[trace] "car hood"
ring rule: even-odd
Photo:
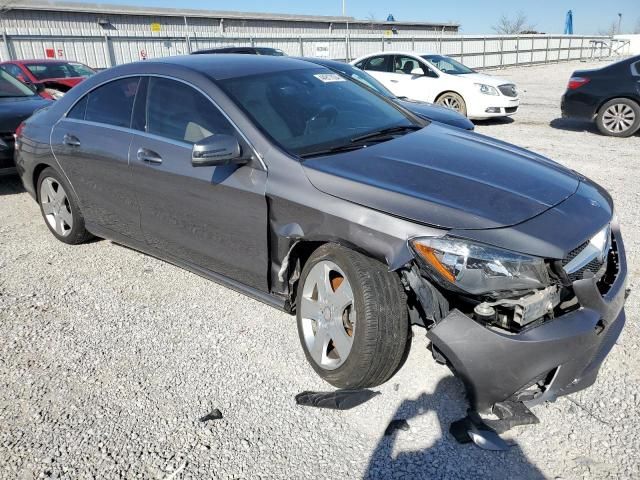
[[[21,122],[31,116],[35,110],[48,105],[52,102],[39,96],[35,95],[30,97],[14,97],[0,98],[0,132],[14,132]]]
[[[450,109],[424,102],[406,99],[395,99],[399,104],[413,113],[424,118],[467,130],[474,130],[474,124],[466,117]]]
[[[445,228],[466,229],[498,228],[517,224],[538,215],[566,199],[576,192],[581,181],[575,173],[545,158],[528,151],[488,137],[439,124],[433,123],[421,130],[398,138],[354,151],[304,160],[303,166],[310,181],[320,191],[351,202],[424,224]]]
[[[496,87],[506,84],[513,84],[514,82],[507,80],[503,78],[480,73],[474,73],[470,74],[457,75],[457,77],[466,79],[471,81],[475,83],[481,83]]]

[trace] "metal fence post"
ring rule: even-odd
[[[515,65],[518,66],[519,62],[519,50],[520,38],[519,34],[516,38],[516,58]]]
[[[304,57],[304,53],[303,40],[301,36],[299,38],[299,53],[301,57]]]
[[[384,35],[381,38],[381,50],[383,51],[385,50]]]
[[[504,37],[501,37],[500,40],[500,62],[499,66],[502,67],[504,66]]]
[[[570,61],[571,57],[572,49],[572,37],[569,37],[569,44],[568,48],[567,61]]]
[[[115,60],[113,57],[113,52],[110,39],[108,35],[104,35],[105,57],[107,61],[107,67],[113,67],[115,64]]]
[[[460,45],[460,62],[463,63],[464,59],[464,36],[461,36]]]
[[[351,61],[350,48],[349,35],[345,35],[345,57],[346,62],[350,62]]]
[[[415,38],[413,37],[411,37],[411,49],[413,53],[415,50]]]
[[[3,44],[3,52],[2,56],[4,61],[11,60],[13,60],[12,51],[12,50],[9,43],[9,38],[6,33],[7,32],[3,30],[2,34]]]
[[[442,54],[442,43],[443,39],[442,37],[442,33],[440,34],[439,43],[439,52],[437,53]]]
[[[482,67],[485,68],[486,66],[486,43],[487,41],[486,37],[487,36],[483,37],[483,48],[482,63]]]
[[[251,47],[255,47],[255,41],[253,37],[250,37],[250,43]]]
[[[544,64],[548,63],[548,56],[550,44],[550,38],[548,35],[546,39],[545,57]]]

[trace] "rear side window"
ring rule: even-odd
[[[174,140],[190,143],[195,143],[215,134],[233,134],[234,130],[232,126],[219,110],[202,94],[190,86],[178,81],[162,78],[150,77],[148,86],[146,122],[146,132]]]
[[[67,115],[67,119],[68,118],[83,120],[85,119],[85,113],[87,104],[88,96],[86,95],[78,102],[77,102]]]
[[[9,73],[14,76],[20,78],[24,79],[24,74],[20,68],[16,65],[12,64],[5,64],[0,67],[1,68]]]
[[[116,126],[128,128],[130,127],[133,106],[139,82],[139,77],[130,77],[113,81],[102,86],[94,90],[87,95],[86,107],[84,118],[86,120]]]
[[[634,73],[636,76],[640,76],[640,61],[639,61],[634,64]]]
[[[385,72],[391,72],[390,65],[390,56],[384,56],[379,56],[370,58],[366,63],[364,67],[365,70]]]

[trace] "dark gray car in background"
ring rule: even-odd
[[[95,234],[177,264],[297,316],[300,341],[311,366],[325,381],[342,388],[370,387],[386,381],[402,366],[410,344],[410,324],[424,325],[435,359],[448,363],[466,384],[472,406],[481,411],[506,400],[534,404],[590,386],[625,323],[624,305],[627,270],[623,244],[610,195],[599,186],[580,175],[532,152],[471,132],[428,121],[326,68],[297,59],[244,55],[191,55],[118,66],[89,78],[52,106],[26,121],[17,140],[17,166],[26,189],[39,203],[48,228],[60,240],[74,245]]]

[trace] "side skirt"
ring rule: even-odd
[[[110,230],[87,222],[86,228],[95,236],[109,240],[117,244],[140,252],[150,256],[169,263],[243,294],[248,296],[265,304],[278,309],[287,313],[291,313],[290,307],[284,298],[278,297],[246,285],[230,278],[194,264],[161,252],[144,243],[139,242]]]

